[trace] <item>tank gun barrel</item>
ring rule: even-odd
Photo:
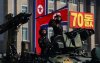
[[[24,24],[28,22],[29,18],[31,15],[32,14],[24,13],[19,13],[19,14],[13,17],[11,15],[11,17],[7,19],[8,21],[7,22],[0,25],[0,34],[1,34],[10,29],[16,29],[18,25],[19,27],[20,24]],[[9,17],[9,15],[7,16]]]
[[[82,41],[83,39],[83,41],[87,39],[87,38],[93,34],[94,34],[94,30],[92,29],[84,29],[78,28],[80,29],[75,29],[72,31],[64,33],[66,34],[68,38],[72,39],[76,37],[77,33],[79,33],[81,38]]]

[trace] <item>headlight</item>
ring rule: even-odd
[[[83,62],[79,62],[77,63],[81,63]]]
[[[72,62],[74,61],[69,58],[66,59],[62,62],[65,63],[74,63]]]

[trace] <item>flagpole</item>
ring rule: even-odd
[[[69,0],[66,0],[66,5],[68,8],[68,17],[67,15],[68,19],[68,25],[67,30],[68,28],[67,32],[68,31],[70,30],[70,26],[69,23],[70,25],[69,16],[69,10],[70,12],[69,7]]]
[[[80,12],[80,0],[77,0],[78,4],[77,2],[77,11]]]
[[[45,5],[46,4],[45,8],[46,12],[45,15],[49,14],[48,13],[48,0],[46,0],[46,1]]]
[[[54,11],[58,10],[57,9],[57,0],[54,0]]]

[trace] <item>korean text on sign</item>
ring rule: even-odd
[[[78,12],[70,12],[70,27],[73,28],[81,28],[94,29],[94,15],[92,13],[88,13]]]

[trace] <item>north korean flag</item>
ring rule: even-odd
[[[45,11],[46,7],[46,3],[45,5],[46,1],[47,0],[36,0],[36,18],[40,16],[41,16],[45,15],[46,9]]]

